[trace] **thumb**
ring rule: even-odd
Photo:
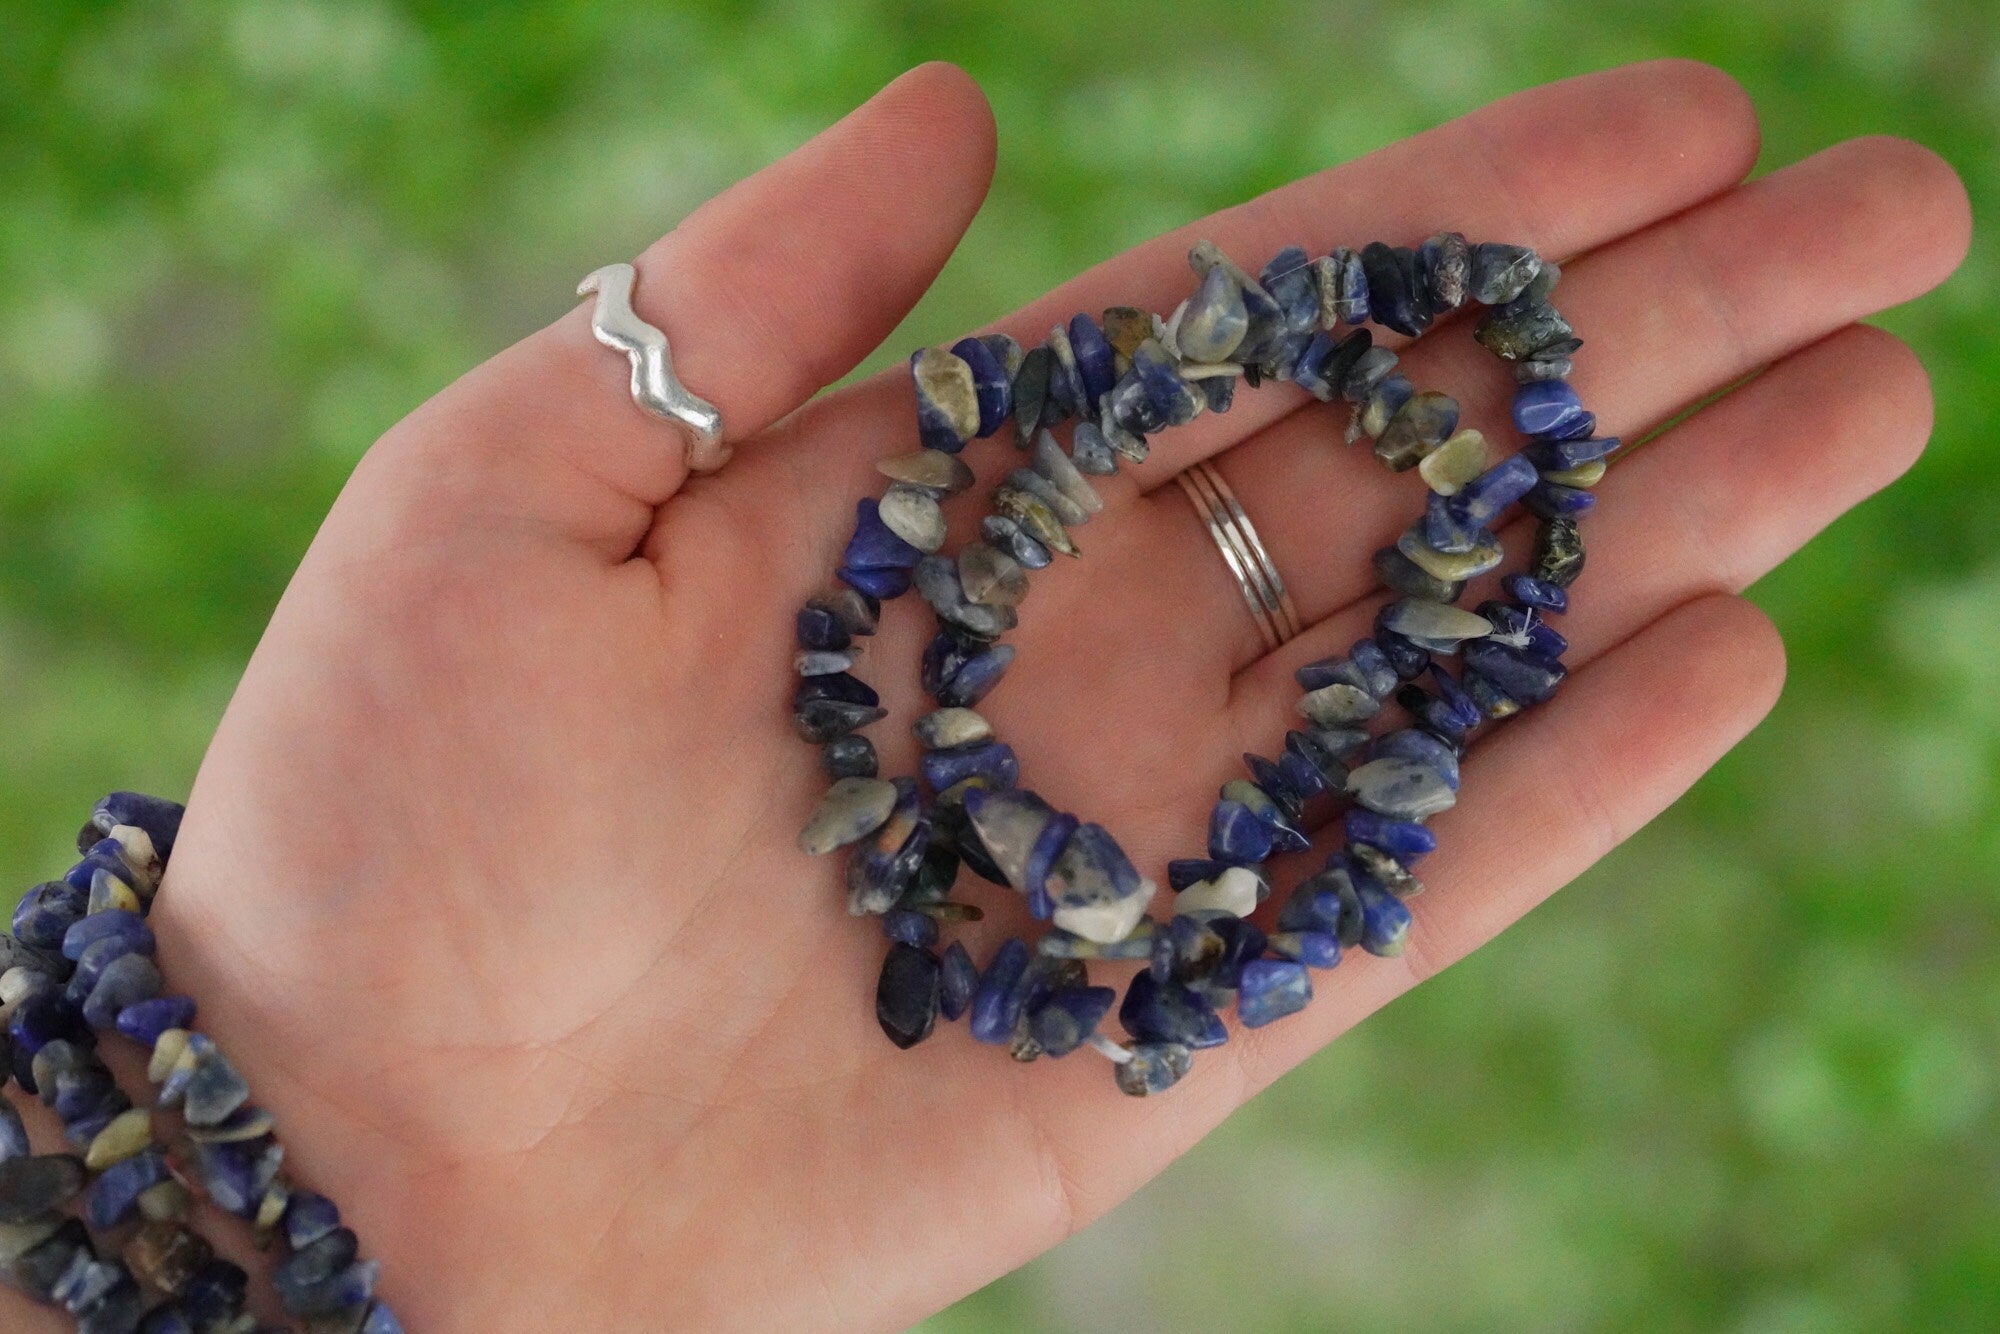
[[[668,335],[675,372],[689,390],[717,407],[730,445],[750,438],[852,368],[891,332],[935,278],[983,200],[995,157],[993,118],[977,85],[957,66],[936,62],[915,68],[790,154],[705,202],[636,259],[635,313]],[[595,340],[589,301],[582,301],[561,318],[469,373],[388,433],[357,470],[354,486],[391,491],[396,510],[420,525],[517,520],[584,544],[611,562],[629,558],[688,474],[679,429],[644,413],[632,400],[628,360]],[[614,257],[593,256],[578,263],[582,273]]]

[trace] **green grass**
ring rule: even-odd
[[[967,66],[992,96],[1003,142],[994,195],[937,287],[871,365],[985,319],[1149,234],[1539,81],[1627,60],[1678,53],[1726,66],[1757,96],[1772,167],[1850,134],[1887,131],[1926,140],[1959,166],[1983,214],[2000,188],[2000,16],[1975,0],[1341,4],[675,5],[92,4],[10,0],[0,62],[0,866],[18,887],[58,866],[79,812],[109,783],[183,791],[244,658],[343,475],[374,435],[467,364],[559,313],[582,266],[639,248],[695,201],[789,148],[911,63],[940,55]],[[1995,557],[1996,257],[1984,245],[1946,290],[1883,321],[1922,351],[1940,396],[1936,443],[1913,475],[1845,519],[1754,592],[1787,635],[1792,677],[1774,717],[1671,813],[1513,933],[1309,1062],[1109,1220],[932,1321],[927,1329],[1687,1328],[1780,1331],[1979,1327],[2000,1300],[2000,991],[1994,887],[2000,864],[2000,557]]]

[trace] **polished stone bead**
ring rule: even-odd
[[[827,777],[836,781],[847,778],[875,778],[879,770],[875,747],[867,737],[853,733],[831,739],[822,749],[822,768]]]
[[[1520,295],[1540,271],[1541,263],[1534,251],[1525,247],[1502,243],[1484,242],[1471,245],[1468,270],[1468,293],[1472,299],[1489,306],[1504,304]]]
[[[248,1101],[249,1086],[217,1047],[210,1043],[198,1048],[190,1048],[196,1052],[195,1061],[182,1096],[182,1115],[190,1126],[200,1127],[217,1125]]]
[[[1158,336],[1159,330],[1155,317],[1150,311],[1131,306],[1112,306],[1102,312],[1100,322],[1105,338],[1113,348],[1115,372],[1121,374],[1128,367],[1133,352],[1146,338]],[[1182,356],[1188,355],[1183,348]]]
[[[954,707],[936,710],[919,718],[913,727],[913,732],[926,749],[948,749],[990,740],[994,734],[991,725],[984,716],[969,708]]]
[[[887,821],[865,841],[854,847],[847,864],[848,912],[857,916],[886,912],[902,898],[915,879],[929,849],[930,825],[923,815],[916,781],[900,776],[892,781],[897,790],[896,806]]]
[[[1396,757],[1373,759],[1354,769],[1348,776],[1348,791],[1361,806],[1395,819],[1420,821],[1451,807],[1455,801],[1455,794],[1435,769],[1426,764]]]
[[[1587,489],[1595,486],[1601,481],[1607,470],[1606,460],[1600,458],[1569,468],[1551,470],[1545,468],[1542,473],[1543,480],[1553,484]]]
[[[1286,332],[1296,338],[1311,334],[1319,328],[1321,302],[1311,262],[1303,248],[1292,244],[1280,249],[1258,274],[1259,283],[1277,304]]]
[[[1354,865],[1369,879],[1403,899],[1413,898],[1423,892],[1423,886],[1402,863],[1385,851],[1368,843],[1350,842],[1347,851]]]
[[[1087,314],[1079,312],[1071,317],[1066,332],[1083,394],[1083,407],[1087,416],[1096,414],[1101,396],[1109,391],[1117,376],[1114,366],[1114,350],[1095,321]]]
[[[340,1228],[302,1249],[293,1252],[278,1264],[272,1276],[272,1286],[285,1310],[300,1316],[327,1314],[364,1305],[372,1296],[374,1281],[371,1262],[357,1262],[358,1240],[350,1229]],[[356,1275],[355,1270],[368,1266],[366,1277]]]
[[[18,903],[12,918],[12,935],[24,944],[42,950],[59,950],[70,928],[86,916],[89,900],[88,885],[80,887],[65,881],[50,881],[29,889]]]
[[[1476,727],[1481,720],[1480,712],[1455,679],[1441,664],[1433,663],[1430,668],[1430,676],[1449,728],[1456,732],[1464,732]]]
[[[1177,892],[1182,891],[1199,882],[1213,878],[1227,868],[1229,864],[1209,858],[1177,858],[1168,863],[1168,879],[1170,887]]]
[[[1462,553],[1444,553],[1431,546],[1427,537],[1425,520],[1419,520],[1398,539],[1397,550],[1427,574],[1443,583],[1461,584],[1498,566],[1504,558],[1504,552],[1497,540],[1487,533],[1470,551]]]
[[[165,980],[151,956],[140,954],[126,954],[118,957],[104,968],[90,994],[81,1006],[84,1019],[94,1028],[106,1031],[113,1029],[120,1014],[130,1006],[160,996]]]
[[[1248,865],[1224,865],[1214,877],[1195,882],[1181,892],[1174,905],[1176,914],[1222,912],[1240,918],[1252,913],[1269,891],[1269,882]]]
[[[851,643],[851,635],[846,626],[832,610],[822,606],[808,605],[796,613],[796,638],[801,650],[809,652],[834,652],[847,649]]]
[[[966,793],[964,805],[972,831],[992,863],[1015,889],[1026,892],[1029,861],[1042,834],[1057,813],[1032,792],[1020,789],[989,790],[976,788]]]
[[[1385,692],[1375,691],[1372,677],[1347,655],[1339,655],[1312,661],[1294,670],[1294,680],[1306,691],[1316,691],[1335,684],[1345,684],[1378,697]]]
[[[1227,1041],[1227,1030],[1212,1006],[1198,993],[1176,982],[1159,982],[1149,970],[1141,970],[1133,978],[1120,1005],[1119,1018],[1127,1033],[1141,1042],[1172,1042],[1195,1050],[1221,1045]]]
[[[1448,556],[1468,553],[1481,546],[1489,536],[1486,526],[1465,517],[1450,498],[1432,492],[1428,497],[1422,522],[1425,543],[1434,551]]]
[[[1292,380],[1321,402],[1328,402],[1339,396],[1341,379],[1330,372],[1336,364],[1336,344],[1328,334],[1322,332],[1314,335],[1306,342],[1291,370]]]
[[[1111,409],[1115,420],[1126,429],[1141,435],[1189,422],[1203,405],[1200,395],[1179,374],[1170,356],[1156,340],[1149,339],[1135,351],[1130,369],[1112,390]]]
[[[1564,380],[1545,380],[1518,386],[1512,403],[1512,419],[1517,430],[1526,435],[1559,437],[1568,433],[1587,414],[1575,389]]]
[[[1239,377],[1233,374],[1210,374],[1192,378],[1194,387],[1211,412],[1226,413],[1233,403],[1234,393]]]
[[[938,689],[932,691],[933,698],[942,706],[968,706],[978,703],[998,682],[1014,658],[1016,650],[1009,644],[996,644],[965,656],[949,673],[940,678]]]
[[[1008,1043],[1020,1018],[1024,998],[1017,995],[1017,989],[1030,960],[1030,952],[1026,943],[1017,938],[1009,938],[999,947],[979,981],[971,1001],[970,1031],[976,1040],[990,1044]]]
[[[1308,787],[1298,787],[1281,763],[1251,752],[1245,752],[1242,757],[1256,787],[1269,795],[1289,822],[1295,822],[1302,817],[1306,798],[1318,794],[1324,785],[1315,773]]]
[[[1012,605],[974,602],[965,596],[955,559],[939,554],[924,556],[914,571],[914,586],[942,622],[977,640],[988,641],[995,639],[1018,623],[1018,614]]]
[[[986,515],[981,522],[982,539],[1025,569],[1046,568],[1053,560],[1049,549],[1023,530],[1011,519],[998,515]],[[962,585],[967,576],[961,549],[961,579]],[[975,569],[975,582],[983,584],[985,576]],[[1018,591],[1025,597],[1026,581],[1022,579]],[[974,600],[996,600],[990,593],[988,598]]]
[[[1527,575],[1516,573],[1503,578],[1502,585],[1507,593],[1526,605],[1558,615],[1567,611],[1568,601],[1566,591],[1555,584]]]
[[[950,353],[965,363],[971,374],[977,414],[975,433],[982,438],[992,435],[1006,419],[1010,408],[1011,388],[1009,372],[988,344],[978,338],[968,337],[951,346]]]
[[[1420,266],[1427,279],[1427,294],[1432,308],[1439,312],[1456,309],[1466,301],[1470,285],[1470,246],[1462,233],[1444,231],[1425,240],[1419,252]]]
[[[1369,296],[1364,266],[1357,251],[1341,246],[1315,264],[1321,304],[1320,321],[1323,327],[1331,329],[1337,321],[1359,326],[1369,318]]]
[[[1527,493],[1522,502],[1525,509],[1541,518],[1574,518],[1592,508],[1596,502],[1596,497],[1591,491],[1558,485],[1543,481]]]
[[[70,1155],[42,1155],[11,1158],[0,1162],[0,1224],[22,1224],[61,1207],[77,1196],[85,1186],[86,1174],[82,1159]]]
[[[89,1235],[80,1219],[61,1219],[34,1244],[23,1244],[19,1252],[6,1267],[5,1274],[12,1285],[36,1301],[50,1303],[54,1301],[54,1289],[80,1256],[87,1262],[93,1255]],[[44,1215],[23,1224],[22,1242],[29,1235],[43,1231],[50,1216]]]
[[[920,767],[926,781],[934,791],[940,792],[975,774],[987,778],[993,786],[1010,786],[1019,779],[1019,763],[1011,748],[1003,743],[988,741],[926,752],[921,758]]]
[[[170,858],[185,810],[179,803],[130,791],[117,791],[109,794],[98,802],[78,838],[78,852],[86,852],[120,825],[141,828],[149,837],[159,859],[164,862]]]
[[[1367,283],[1371,316],[1376,322],[1405,335],[1416,336],[1424,332],[1433,318],[1427,295],[1419,286],[1415,252],[1405,247],[1393,248],[1379,241],[1370,243],[1360,252]]]
[[[1310,842],[1282,803],[1260,784],[1238,778],[1225,783],[1218,792],[1221,801],[1237,803],[1247,808],[1270,831],[1273,850],[1279,853],[1304,850]]]
[[[917,945],[900,939],[890,946],[879,978],[876,1003],[878,1020],[885,1034],[900,1048],[909,1048],[930,1035],[935,1025],[940,1003],[940,961],[934,953]]]
[[[1296,794],[1299,804],[1332,790],[1325,774],[1313,763],[1288,750],[1281,753],[1275,766],[1283,785]]]
[[[1428,652],[1401,636],[1387,630],[1377,630],[1373,636],[1374,641],[1382,651],[1399,678],[1403,680],[1413,679],[1424,671],[1430,661]]]
[[[878,514],[884,526],[907,544],[921,552],[935,552],[943,545],[946,534],[946,521],[938,502],[927,490],[899,483],[889,487],[878,503]]]
[[[1593,485],[1602,476],[1604,460],[1619,448],[1622,442],[1619,437],[1598,437],[1587,434],[1582,436],[1538,441],[1525,452],[1541,471],[1543,481],[1561,485]],[[1592,471],[1583,472],[1586,482],[1572,482],[1562,475],[1590,469],[1592,465],[1599,465]]]
[[[1347,434],[1349,444],[1363,436],[1379,438],[1387,431],[1391,423],[1416,395],[1413,383],[1401,374],[1391,374],[1380,381],[1359,405]]]
[[[1475,613],[1453,605],[1418,599],[1405,598],[1388,605],[1381,614],[1380,625],[1433,653],[1449,653],[1457,650],[1463,642],[1488,635],[1492,628],[1490,623]]]
[[[1466,691],[1486,717],[1498,720],[1519,712],[1521,705],[1502,691],[1495,685],[1475,671],[1466,671],[1463,683]]]
[[[853,587],[836,585],[809,600],[807,607],[825,610],[832,614],[855,636],[872,636],[878,625],[880,606],[879,599]]]
[[[0,1162],[28,1156],[32,1152],[24,1125],[16,1108],[4,1098],[0,1098]]]
[[[64,1040],[86,1044],[91,1041],[89,1025],[83,1019],[80,1008],[59,992],[47,991],[30,995],[17,1004],[9,1018],[8,1030],[17,1069],[29,1062],[40,1049],[51,1041]],[[31,1084],[27,1091],[35,1091]]]
[[[1074,465],[1080,472],[1091,475],[1106,476],[1115,474],[1118,469],[1117,458],[1103,432],[1096,423],[1085,421],[1077,424],[1072,433],[1071,458]]]
[[[981,410],[973,369],[961,358],[940,348],[922,348],[911,356],[910,366],[916,396],[919,437],[926,447],[957,454],[981,427]]]
[[[333,1202],[317,1192],[294,1190],[287,1204],[282,1224],[288,1245],[294,1250],[303,1249],[340,1227],[340,1214]]]
[[[1429,391],[1412,396],[1391,419],[1376,439],[1375,454],[1394,471],[1403,471],[1416,465],[1452,435],[1459,421],[1459,409],[1456,399],[1444,393]]]
[[[1456,432],[1433,450],[1424,455],[1416,466],[1431,491],[1439,495],[1452,496],[1465,484],[1486,470],[1490,463],[1489,451],[1483,436],[1479,431],[1467,428]]]
[[[122,942],[120,952],[154,953],[156,948],[155,937],[143,917],[137,913],[121,910],[110,910],[85,916],[74,923],[65,934],[61,946],[62,956],[75,962],[81,958],[86,949],[106,939]]]
[[[1080,522],[1103,509],[1103,501],[1050,433],[1043,431],[1037,436],[1032,462],[1034,471],[1085,517]]]
[[[816,676],[848,671],[857,663],[855,651],[801,650],[794,657],[794,669],[799,676]]]
[[[881,827],[889,818],[897,803],[899,793],[893,783],[877,778],[842,778],[829,787],[798,836],[798,847],[810,855],[821,855],[860,840]]]
[[[903,539],[884,522],[880,514],[878,500],[873,497],[864,497],[857,502],[855,530],[843,553],[842,568],[857,571],[887,569],[903,570],[914,566],[924,554],[922,550]]]
[[[1175,340],[1181,356],[1192,362],[1212,364],[1227,361],[1241,343],[1248,329],[1248,319],[1242,289],[1228,268],[1219,265],[1209,268],[1181,314],[1175,329]]]
[[[1464,656],[1467,665],[1491,682],[1508,696],[1524,705],[1542,702],[1552,696],[1568,670],[1558,661],[1530,650],[1488,640],[1468,646]]]
[[[1246,363],[1257,363],[1269,356],[1283,341],[1287,331],[1283,312],[1274,297],[1209,241],[1201,239],[1189,251],[1189,263],[1195,272],[1205,278],[1210,268],[1218,266],[1225,268],[1235,280],[1242,294],[1249,326],[1243,340],[1234,351],[1235,360]]]
[[[145,1190],[169,1177],[165,1157],[158,1150],[149,1150],[116,1162],[98,1174],[84,1198],[84,1212],[88,1226],[97,1231],[107,1231],[131,1217],[136,1210],[138,1196]]]
[[[1301,697],[1297,705],[1298,712],[1320,726],[1337,727],[1370,719],[1380,710],[1380,701],[1358,686],[1337,682],[1308,692]]]
[[[1581,573],[1585,563],[1585,554],[1576,522],[1568,517],[1548,518],[1537,525],[1530,572],[1537,578],[1561,588],[1569,587]]]
[[[198,1233],[178,1222],[153,1221],[138,1230],[124,1253],[135,1275],[141,1282],[170,1295],[179,1293],[198,1270],[215,1256],[213,1250]]]
[[[228,1261],[215,1259],[200,1267],[184,1286],[180,1295],[182,1306],[189,1314],[197,1329],[205,1332],[233,1320],[242,1310],[247,1295],[248,1275],[242,1268]]]
[[[1046,997],[1028,1016],[1031,1034],[1044,1053],[1051,1057],[1063,1056],[1079,1047],[1094,1033],[1117,999],[1116,991],[1108,987],[1094,986],[1061,987]]]
[[[1289,960],[1265,958],[1248,961],[1241,970],[1238,1015],[1245,1027],[1256,1028],[1303,1009],[1310,1002],[1312,993],[1309,975],[1304,964]]]
[[[142,1108],[130,1108],[111,1119],[91,1140],[85,1154],[85,1166],[92,1171],[100,1171],[137,1154],[152,1142],[152,1118],[150,1112]]]
[[[1023,532],[1047,548],[1073,557],[1081,554],[1048,504],[1032,491],[1009,483],[995,489],[991,497],[995,513],[1010,520]],[[1022,559],[1024,566],[1031,563]]]
[[[1286,754],[1288,758],[1307,766],[1319,774],[1326,790],[1343,790],[1347,771],[1341,758],[1365,741],[1366,733],[1356,729],[1315,729],[1311,731],[1293,730],[1286,732]]]
[[[1369,953],[1383,957],[1395,957],[1403,952],[1411,918],[1410,910],[1404,902],[1377,884],[1365,883],[1358,890],[1362,916],[1362,932],[1359,942]]]
[[[1302,882],[1296,887],[1279,913],[1276,923],[1280,931],[1318,931],[1334,935],[1342,946],[1359,942],[1362,925],[1357,882],[1343,854],[1335,854],[1325,869]]]
[[[1119,456],[1134,463],[1142,463],[1150,456],[1150,445],[1143,434],[1129,430],[1118,422],[1107,404],[1106,410],[1101,414],[1097,424],[1111,449]]]
[[[1208,849],[1212,859],[1242,865],[1261,862],[1272,853],[1273,834],[1270,826],[1247,806],[1238,801],[1220,800],[1213,807],[1209,831]]]
[[[1464,484],[1448,502],[1456,515],[1466,522],[1483,527],[1488,526],[1510,505],[1524,496],[1538,483],[1539,476],[1532,462],[1522,454],[1514,454]]]
[[[1179,1043],[1139,1043],[1131,1048],[1130,1059],[1115,1065],[1115,1079],[1120,1091],[1130,1096],[1146,1096],[1165,1091],[1186,1075],[1191,1067],[1191,1052],[1189,1046]]]
[[[1144,881],[1126,854],[1102,824],[1080,824],[1048,871],[1048,895],[1061,908],[1085,908],[1127,900],[1137,894]]]
[[[1045,345],[1037,345],[1025,353],[1013,379],[1011,397],[1017,442],[1024,447],[1032,440],[1037,430],[1060,420],[1060,415],[1049,400],[1049,388],[1053,357],[1051,349]]]
[[[943,953],[940,964],[939,987],[939,1012],[946,1021],[954,1021],[961,1017],[970,1006],[980,980],[978,971],[963,943],[955,941]]]
[[[1352,403],[1361,404],[1367,401],[1381,383],[1391,376],[1399,360],[1398,355],[1386,347],[1371,345],[1362,350],[1341,385],[1342,396]]]
[[[1058,928],[1051,928],[1036,945],[1036,952],[1044,956],[1073,959],[1148,960],[1154,952],[1156,929],[1152,918],[1141,918],[1130,933],[1121,939],[1104,942],[1095,941]]]
[[[1267,938],[1267,948],[1272,955],[1285,959],[1293,960],[1314,969],[1327,969],[1337,966],[1341,959],[1342,949],[1338,937],[1329,931],[1313,930],[1275,932]]]
[[[1344,814],[1344,830],[1349,841],[1377,848],[1407,867],[1436,849],[1436,834],[1417,821],[1391,818],[1357,805]]]
[[[921,948],[926,948],[935,945],[939,938],[940,930],[936,919],[924,913],[904,908],[892,908],[881,916],[882,931],[887,938]]]
[[[995,332],[976,336],[978,341],[990,351],[1008,379],[1010,398],[1012,378],[1018,373],[1024,358],[1024,350],[1018,341],[1006,333]]]
[[[213,1203],[225,1211],[247,1219],[255,1216],[266,1192],[282,1164],[283,1147],[268,1139],[258,1141],[236,1142],[191,1142],[187,1168]]]
[[[1521,306],[1510,304],[1489,309],[1476,326],[1474,336],[1479,343],[1498,356],[1509,361],[1525,360],[1572,336],[1573,329],[1554,308],[1544,303],[1532,303]]]
[[[1463,591],[1463,582],[1439,579],[1414,562],[1396,546],[1380,548],[1372,558],[1377,575],[1388,588],[1403,595],[1444,603],[1455,602]]]

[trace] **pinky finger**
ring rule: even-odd
[[[1407,950],[1399,959],[1362,959],[1319,978],[1318,1002],[1289,1022],[1237,1032],[1227,1048],[1239,1061],[1246,1098],[1387,1001],[1488,941],[1664,810],[1761,720],[1776,700],[1785,672],[1782,642],[1763,612],[1738,597],[1713,593],[1677,607],[1576,673],[1553,702],[1500,728],[1467,756],[1462,805],[1436,818],[1440,850],[1419,868],[1429,892],[1414,900]]]

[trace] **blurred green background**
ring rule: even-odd
[[[6,1],[0,10],[0,871],[23,887],[60,865],[79,814],[109,784],[182,792],[258,631],[345,474],[373,436],[463,368],[562,311],[583,268],[636,250],[697,201],[801,141],[911,63],[942,55],[970,68],[993,98],[1003,143],[993,197],[936,289],[870,366],[998,314],[1085,265],[1169,226],[1551,77],[1667,53],[1713,60],[1745,81],[1762,107],[1768,168],[1851,134],[1884,130],[1926,140],[1957,164],[1982,212],[2000,190],[2000,11],[1973,0],[1777,0],[1771,3],[1026,4],[518,5]],[[1714,1328],[1754,1331],[1988,1328],[2000,1323],[2000,924],[1995,767],[2000,758],[2000,556],[1995,556],[1996,254],[1983,246],[1946,290],[1883,321],[1922,350],[1939,389],[1938,435],[1924,463],[1754,590],[1791,645],[1791,682],[1773,718],[1671,813],[1509,936],[1406,999],[1288,1078],[1123,1209],[1049,1255],[935,1318],[927,1330]]]

